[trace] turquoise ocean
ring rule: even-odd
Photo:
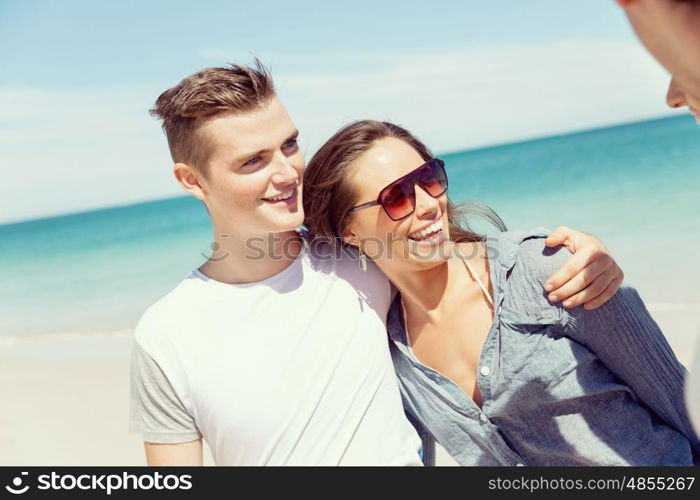
[[[598,235],[608,246],[625,271],[627,282],[637,286],[652,310],[671,311],[700,310],[700,129],[692,118],[683,116],[610,127],[541,139],[440,155],[446,161],[450,182],[450,197],[454,202],[477,200],[494,207],[510,229],[567,225]],[[131,330],[144,310],[173,287],[203,261],[209,250],[212,236],[208,216],[200,203],[189,196],[0,226],[0,344],[47,336],[106,334]],[[476,222],[475,229],[490,230]]]

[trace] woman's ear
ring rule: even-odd
[[[173,168],[173,172],[176,179],[182,188],[187,192],[196,198],[203,201],[206,195],[206,192],[200,180],[200,174],[193,169],[190,165],[183,163],[176,163]]]
[[[352,230],[352,226],[348,226],[348,228],[343,232],[342,239],[344,242],[353,246],[359,247],[359,240],[356,234]]]

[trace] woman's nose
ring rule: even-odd
[[[669,84],[666,99],[667,105],[672,108],[678,108],[683,106],[687,106],[687,102],[686,95],[682,88],[674,78],[672,78]]]
[[[426,192],[423,188],[418,185],[415,186],[416,204],[416,216],[420,218],[433,213],[439,208],[439,201]]]

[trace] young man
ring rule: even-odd
[[[617,0],[618,4],[623,7],[630,23],[641,41],[649,51],[669,72],[672,76],[667,95],[667,104],[674,108],[686,106],[700,124],[700,0]]]
[[[218,465],[344,464],[420,465],[420,440],[404,414],[388,347],[385,326],[391,295],[388,281],[370,261],[364,272],[350,255],[335,255],[328,244],[310,244],[297,229],[303,222],[302,195],[303,156],[297,144],[298,130],[274,91],[271,76],[257,60],[255,67],[208,68],[190,76],[160,96],[152,113],[162,119],[174,163],[174,175],[183,189],[204,203],[212,219],[215,241],[211,258],[145,313],[137,326],[132,364],[132,431],[142,433],[149,465],[202,465],[202,438],[206,439]],[[564,228],[552,235],[551,244],[565,244],[577,254],[553,281],[560,300],[598,305],[611,297],[622,280],[621,272],[597,239]]]

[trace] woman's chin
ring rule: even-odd
[[[449,239],[448,235],[445,231],[442,231],[430,238],[418,241],[409,239],[409,250],[410,260],[421,264],[421,267],[430,268],[445,262],[452,256],[453,248],[453,244]]]

